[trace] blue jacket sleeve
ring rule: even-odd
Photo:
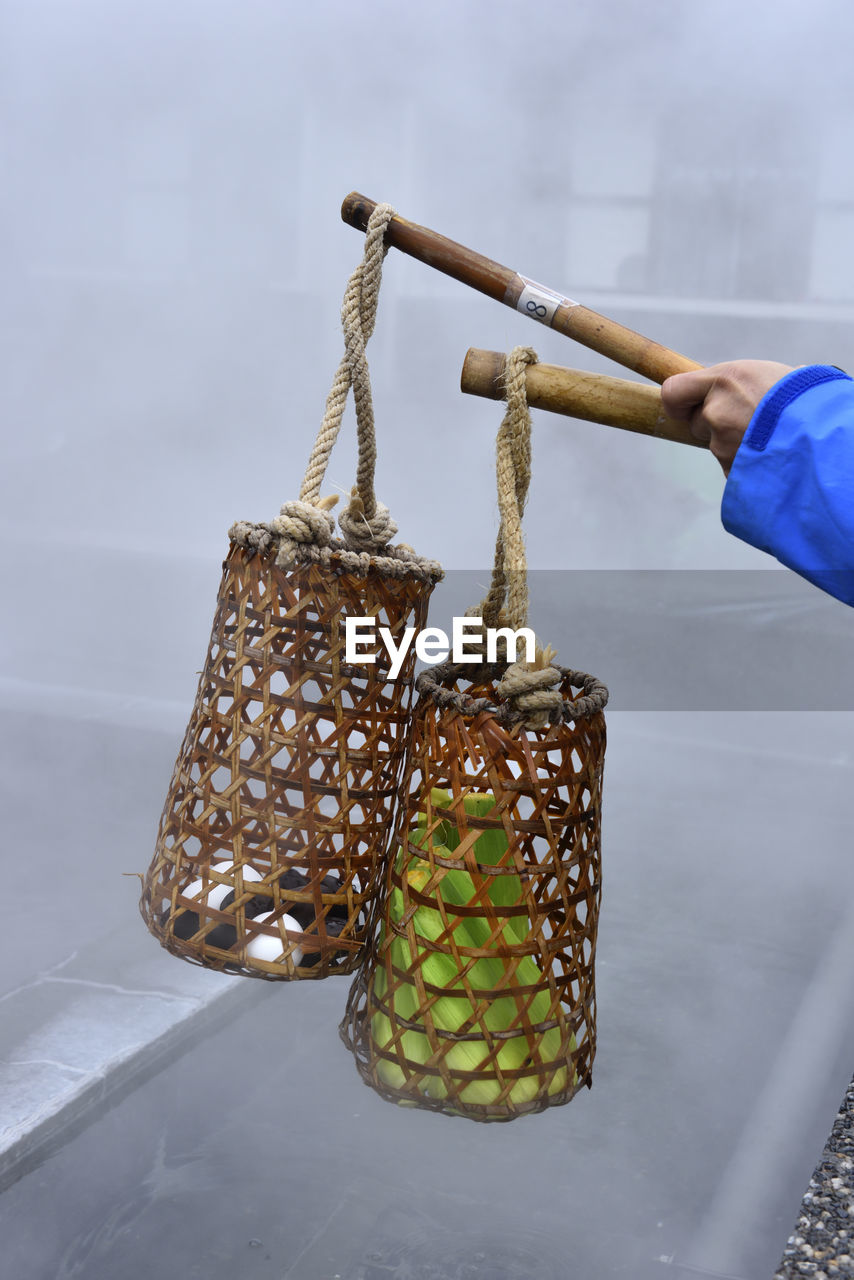
[[[836,367],[816,365],[794,370],[771,388],[758,406],[735,456],[724,491],[721,512],[724,527],[734,535],[769,554],[828,593],[854,606],[854,381]]]

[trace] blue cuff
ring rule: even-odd
[[[757,407],[741,444],[758,452],[765,449],[784,409],[804,392],[814,385],[842,378],[850,379],[848,374],[836,366],[824,365],[810,365],[792,371],[771,387]]]
[[[721,517],[725,529],[749,544],[776,557],[783,564],[845,603],[854,604],[854,380],[832,366],[809,366],[789,373],[770,389],[757,408],[749,432],[756,431],[760,444],[744,436],[730,468],[721,503]]]

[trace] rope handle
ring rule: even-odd
[[[522,521],[531,476],[531,419],[527,401],[525,375],[526,366],[537,362],[537,355],[531,348],[519,346],[508,355],[505,367],[504,390],[507,408],[496,438],[496,470],[500,521],[490,588],[479,608],[485,626],[507,625],[516,629],[526,625],[528,608],[527,567]]]
[[[526,372],[528,366],[537,363],[538,357],[532,348],[519,346],[510,352],[505,361],[504,389],[507,406],[496,440],[496,473],[500,520],[490,587],[484,600],[468,614],[482,617],[485,628],[506,627],[515,631],[527,625],[529,601],[526,554],[522,523],[531,477],[531,417],[527,399]],[[515,662],[508,666],[495,688],[509,706],[506,718],[530,729],[542,729],[562,710],[564,700],[559,688],[566,672],[554,664],[555,652],[550,646],[537,647],[533,663]]]
[[[335,533],[335,521],[330,511],[337,501],[337,495],[319,496],[332,450],[338,437],[349,391],[353,390],[357,424],[358,458],[356,479],[348,507],[340,514],[338,522],[346,546],[351,550],[373,554],[385,547],[398,530],[387,507],[376,499],[374,481],[377,452],[371,384],[365,348],[374,330],[385,254],[384,235],[395,210],[388,204],[377,204],[368,220],[363,257],[347,283],[341,311],[345,350],[327,398],[324,415],[309,459],[298,500],[285,502],[269,527],[280,539],[276,562],[279,567],[288,568],[293,564],[298,544],[329,545]]]

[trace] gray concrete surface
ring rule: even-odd
[[[266,988],[173,962],[165,953],[155,955],[143,931],[124,924],[0,997],[0,1017],[3,1027],[3,1058],[0,1062],[0,1187],[11,1183],[105,1108],[236,1012],[270,994]]]
[[[180,727],[157,733],[110,723],[7,713],[4,768],[11,828],[27,832],[30,874],[20,867],[18,909],[7,899],[7,943],[15,964],[0,1010],[4,1028],[8,1188],[0,1201],[3,1234],[21,1279],[80,1255],[69,1275],[131,1274],[160,1250],[167,1269],[182,1254],[161,1215],[175,1212],[160,1192],[140,1201],[139,1178],[159,1187],[183,1167],[181,1238],[210,1277],[229,1274],[243,1254],[266,1274],[251,1239],[264,1240],[270,1268],[299,1261],[293,1276],[366,1278],[409,1266],[415,1275],[496,1274],[495,1241],[503,1240],[509,1277],[535,1265],[561,1279],[567,1249],[585,1274],[766,1277],[777,1263],[849,1078],[854,1052],[854,929],[848,811],[851,771],[849,713],[610,712],[604,838],[605,884],[598,954],[599,1044],[593,1090],[553,1113],[485,1131],[476,1126],[397,1110],[365,1090],[336,1035],[348,984],[265,984],[208,974],[167,956],[148,936],[136,911],[137,881],[121,874],[146,865]],[[59,826],[71,833],[46,916],[64,936],[35,951],[28,943],[33,871],[54,850]],[[25,784],[38,745],[51,780],[55,804],[39,810]],[[56,1208],[52,1232],[33,1249],[33,1227],[47,1198]],[[269,1196],[270,1180],[291,1189],[276,1210]],[[469,1259],[462,1241],[473,1233],[483,1256]],[[132,1234],[118,1232],[113,1213],[134,1219]],[[326,1218],[311,1208],[318,1194],[328,1205]],[[408,1203],[410,1229],[398,1225]]]

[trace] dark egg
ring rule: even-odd
[[[206,946],[215,947],[222,950],[230,950],[236,942],[237,936],[235,928],[226,922],[217,925],[205,935],[202,940]],[[175,917],[173,925],[173,935],[181,940],[188,941],[195,937],[201,926],[199,915],[194,912],[184,910]]]
[[[280,874],[278,881],[280,890],[288,892],[299,892],[305,889],[309,883],[308,877],[301,872],[294,868],[290,868]]]
[[[321,882],[321,892],[327,895],[335,895],[340,894],[342,887],[340,880],[332,874],[328,874]],[[340,902],[330,905],[327,916],[327,922],[331,919],[339,919],[346,922],[349,918],[349,910],[346,902]]]
[[[290,868],[280,874],[278,882],[280,890],[286,894],[291,893],[304,892],[308,887],[311,881],[303,873],[293,868]],[[299,924],[300,928],[304,930],[309,927],[315,918],[313,905],[309,902],[288,902],[287,911]]]
[[[230,950],[237,942],[237,933],[235,927],[229,924],[222,923],[218,925],[207,934],[204,939],[205,945],[223,950]]]
[[[174,918],[172,931],[174,936],[182,940],[189,940],[197,933],[200,926],[198,914],[185,910]],[[168,911],[164,917],[164,924],[168,917]]]
[[[244,911],[247,918],[253,919],[264,912],[270,910],[271,898],[267,895],[258,893],[244,903]],[[223,899],[219,910],[232,910],[236,895],[232,889]]]
[[[344,932],[347,922],[346,914],[343,918],[338,916],[327,915],[324,922],[327,940],[340,936]],[[321,955],[320,951],[310,951],[306,950],[301,961],[302,967],[312,967],[320,962]],[[329,959],[333,962],[347,955],[347,951],[335,951]],[[316,920],[310,929],[305,929],[309,937],[316,932]]]

